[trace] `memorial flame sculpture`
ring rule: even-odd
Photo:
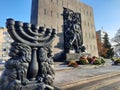
[[[39,27],[36,25],[32,25],[28,23],[24,23],[19,21],[14,21],[13,19],[9,18],[8,20],[7,18],[6,26],[8,31],[10,35],[13,39],[14,41],[11,45],[11,47],[9,55],[11,57],[5,64],[5,70],[4,70],[0,80],[0,86],[1,90],[53,90],[54,88],[53,83],[55,74],[53,69],[53,65],[52,52],[51,45],[56,34],[56,30],[55,29],[51,29],[47,28],[45,31],[44,27]]]

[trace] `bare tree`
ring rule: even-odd
[[[115,56],[120,57],[120,28],[119,28],[116,34],[111,40],[114,44],[115,43],[113,47],[114,47]]]
[[[120,28],[119,28],[115,36],[114,37],[113,39],[112,37],[112,41],[118,44],[120,44]]]

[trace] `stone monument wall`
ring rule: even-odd
[[[92,7],[89,6],[83,3],[78,0],[32,0],[32,4],[31,17],[31,22],[32,24],[36,24],[40,26],[43,26],[51,28],[55,28],[57,31],[57,37],[56,37],[54,42],[53,43],[53,53],[54,51],[55,55],[59,55],[59,53],[63,51],[63,45],[64,41],[63,34],[63,7],[68,8],[74,11],[75,12],[79,12],[81,15],[81,19],[82,25],[81,23],[83,35],[83,44],[85,45],[87,53],[91,53],[91,55],[98,56],[98,52],[96,38],[96,34],[94,22],[94,18],[93,11]]]

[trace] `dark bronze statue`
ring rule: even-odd
[[[9,33],[11,37],[12,37],[14,41],[11,45],[11,47],[9,55],[11,57],[5,64],[5,69],[2,74],[0,81],[0,86],[1,90],[53,90],[54,88],[54,87],[53,83],[55,74],[54,72],[53,65],[52,52],[51,47],[51,43],[52,43],[56,33],[54,29],[50,30],[48,27],[45,31],[44,28],[45,27],[39,27],[35,25],[32,25],[28,23],[23,23],[19,21],[15,21],[12,19],[7,19],[6,25]]]
[[[7,61],[6,61],[5,65],[5,69],[2,76],[1,81],[1,90],[19,90],[16,88],[19,88],[17,87],[21,85],[19,84],[25,85],[30,82],[29,81],[27,78],[27,73],[29,64],[31,60],[31,48],[28,46],[24,44],[20,43],[17,43],[15,42],[11,44],[12,46],[11,51],[10,49],[10,54],[8,54],[12,57]]]
[[[81,52],[81,48],[83,44],[82,30],[81,25],[81,17],[80,13],[73,12],[73,11],[67,8],[64,8],[63,14],[64,24],[64,29],[63,27],[64,33],[64,51],[67,53],[69,53],[70,50],[74,50],[76,53],[80,53]]]

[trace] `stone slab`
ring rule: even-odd
[[[76,53],[70,53],[66,54],[66,61],[70,61],[74,60],[75,61],[79,60],[80,56],[80,54]]]
[[[41,86],[38,82],[38,84],[32,84],[24,86],[21,87],[20,90],[41,90],[40,87]]]
[[[87,53],[83,52],[85,53],[67,53],[66,56],[66,61],[73,61],[71,60],[75,61],[78,61],[81,56],[86,55],[91,56],[89,55],[91,54]]]

